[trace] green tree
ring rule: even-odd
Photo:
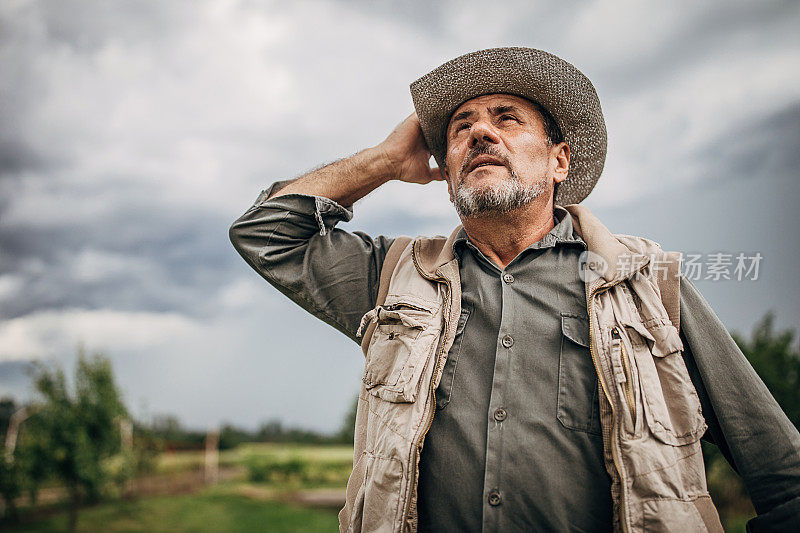
[[[352,403],[343,421],[339,431],[336,436],[338,441],[347,444],[354,444],[354,435],[356,418],[359,398],[357,394]]]
[[[69,495],[69,531],[76,531],[78,510],[82,501],[97,501],[110,476],[105,460],[120,452],[119,419],[128,415],[114,380],[110,361],[99,353],[89,358],[80,350],[74,377],[74,386],[71,391],[62,369],[36,364],[34,372],[34,385],[39,398],[34,405],[37,413],[26,422],[25,451],[31,466],[30,475],[35,484],[53,476],[63,483]]]

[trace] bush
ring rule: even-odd
[[[248,477],[250,481],[290,488],[327,486],[345,486],[352,467],[352,461],[339,458],[314,458],[306,457],[296,453],[291,453],[287,455],[269,454],[252,454],[244,458],[243,463],[248,472]]]

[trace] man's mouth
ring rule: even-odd
[[[471,162],[467,169],[467,173],[471,172],[477,168],[485,166],[506,166],[504,162],[498,158],[492,156],[486,155],[479,155]]]

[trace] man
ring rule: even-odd
[[[593,86],[574,66],[548,53],[523,47],[478,51],[447,62],[411,85],[416,110],[380,144],[291,181],[274,183],[231,228],[231,240],[247,262],[285,295],[362,345],[366,358],[356,424],[354,467],[340,519],[341,531],[607,531],[722,530],[707,492],[699,440],[702,435],[716,443],[743,479],[759,515],[748,524],[752,531],[792,530],[800,513],[800,437],[695,287],[678,273],[676,257],[644,238],[610,234],[580,202],[588,195],[602,172],[606,147],[605,124]],[[351,219],[353,203],[390,179],[423,184],[444,178],[462,223],[448,238],[375,238],[334,228],[338,221]],[[431,153],[440,167],[429,168]]]

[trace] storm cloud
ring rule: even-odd
[[[412,110],[408,84],[456,54],[493,46],[532,46],[556,53],[584,71],[597,87],[609,130],[609,153],[603,177],[586,203],[613,231],[648,236],[678,251],[762,251],[765,265],[758,282],[696,282],[728,327],[745,331],[768,309],[776,310],[779,325],[798,324],[800,292],[795,283],[800,246],[780,228],[796,227],[800,136],[800,6],[795,2],[681,2],[658,6],[638,2],[512,3],[490,7],[484,2],[425,2],[244,1],[56,2],[12,0],[0,5],[0,362],[0,392],[22,393],[20,362],[46,358],[72,363],[77,344],[109,353],[131,406],[140,413],[175,412],[192,425],[203,426],[225,419],[251,426],[269,417],[326,430],[335,429],[357,389],[363,362],[358,346],[290,304],[246,266],[228,243],[227,228],[269,184],[378,143]],[[355,205],[356,219],[343,227],[390,235],[447,234],[458,221],[442,184],[422,187],[391,182]],[[295,377],[302,376],[314,394],[298,394]]]

